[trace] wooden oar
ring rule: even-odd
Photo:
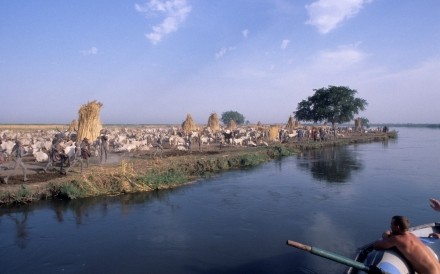
[[[330,260],[343,264],[368,273],[386,273],[374,266],[368,266],[360,262],[354,260],[335,253],[331,252],[315,247],[310,246],[297,242],[291,240],[287,240],[287,245],[303,250]]]

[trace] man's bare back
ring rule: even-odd
[[[422,243],[420,239],[405,229],[404,231],[399,230],[399,227],[394,225],[392,220],[392,232],[389,231],[385,236],[384,234],[384,239],[377,241],[374,245],[374,249],[386,249],[396,247],[402,254],[411,264],[415,271],[420,274],[440,274],[440,264],[438,260],[431,251]]]

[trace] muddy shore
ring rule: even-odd
[[[203,146],[201,152],[197,147],[190,151],[165,150],[161,157],[153,157],[154,150],[130,153],[111,153],[107,162],[101,165],[96,157],[90,159],[89,167],[80,172],[79,166],[73,168],[65,175],[60,174],[58,166],[46,173],[42,171],[46,163],[36,163],[29,157],[24,157],[24,162],[27,168],[29,181],[23,183],[23,176],[20,168],[9,177],[8,184],[0,183],[0,206],[7,206],[26,203],[43,199],[75,199],[85,197],[104,195],[115,195],[176,187],[191,182],[214,175],[227,170],[252,167],[279,157],[294,155],[305,150],[320,149],[325,147],[347,145],[355,143],[382,142],[397,136],[389,133],[377,133],[359,134],[355,133],[341,138],[320,142],[293,142],[281,144],[276,142],[265,146],[253,147],[225,146],[221,148],[214,144]],[[2,169],[3,173],[12,171]]]

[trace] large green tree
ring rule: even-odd
[[[325,121],[331,123],[333,127],[337,123],[343,123],[348,122],[354,119],[354,115],[357,114],[361,110],[365,110],[365,108],[368,104],[366,100],[361,98],[354,98],[357,91],[343,86],[330,86],[326,88],[315,89],[315,94],[306,100],[303,100],[298,104],[297,109],[294,113],[297,120],[304,121],[309,121],[320,122]]]
[[[233,120],[239,125],[243,124],[245,121],[245,117],[240,113],[236,111],[225,111],[227,112],[223,112],[221,116],[221,121],[222,119],[223,124],[228,125],[231,119],[232,120]]]

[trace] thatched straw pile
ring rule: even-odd
[[[271,125],[269,131],[269,140],[272,141],[278,140],[279,136],[279,127],[276,125]]]
[[[237,123],[233,120],[231,119],[229,122],[227,129],[231,130],[235,130],[237,127]]]
[[[215,113],[211,113],[211,115],[209,117],[207,126],[213,131],[218,131],[220,130],[220,126],[219,119],[217,113],[213,112]]]
[[[87,137],[90,141],[94,141],[100,134],[102,127],[99,114],[100,114],[100,110],[103,105],[95,100],[89,103],[82,105],[79,111],[78,128],[78,140],[82,140]]]
[[[362,122],[361,118],[357,118],[353,121],[355,121],[355,130],[361,130],[362,128]]]
[[[182,123],[182,128],[185,133],[186,133],[197,130],[197,127],[190,114],[187,114],[186,120]]]
[[[78,129],[78,121],[76,120],[72,120],[72,121],[69,126],[68,131],[69,132],[77,131]]]
[[[287,123],[286,128],[286,130],[290,133],[291,133],[297,128],[297,124],[295,120],[292,116],[290,116]]]

